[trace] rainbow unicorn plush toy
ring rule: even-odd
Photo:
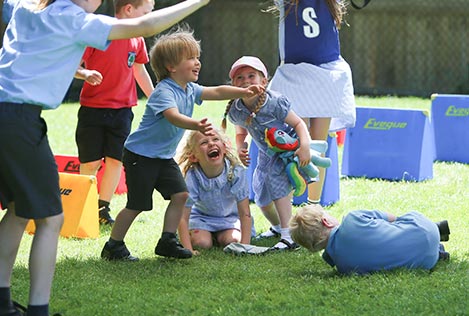
[[[291,184],[294,188],[294,196],[301,196],[305,191],[308,183],[316,181],[319,174],[319,170],[318,167],[327,168],[331,165],[331,159],[320,155],[325,153],[328,147],[328,143],[324,141],[314,140],[310,142],[310,147],[311,161],[306,167],[300,167],[298,159],[294,154],[295,150],[299,147],[299,140],[289,135],[285,131],[274,128],[270,128],[265,130],[265,139],[270,151],[277,153],[286,165],[286,171]]]

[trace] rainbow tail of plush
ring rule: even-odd
[[[307,187],[307,183],[306,181],[299,172],[297,163],[293,162],[291,162],[286,165],[286,171],[291,184],[294,188],[294,192],[293,195],[296,196],[301,196],[305,191]]]

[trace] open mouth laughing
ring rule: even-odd
[[[207,153],[209,158],[218,158],[220,155],[220,150],[217,148],[213,148],[215,149],[212,149]]]

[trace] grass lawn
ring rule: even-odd
[[[432,272],[400,270],[364,276],[340,276],[323,261],[318,254],[312,254],[303,249],[290,253],[238,257],[226,254],[219,249],[204,251],[200,256],[187,260],[176,261],[155,256],[153,251],[161,232],[162,218],[167,204],[158,193],[154,193],[154,210],[141,215],[130,229],[126,242],[132,253],[142,259],[137,263],[112,263],[100,260],[99,254],[110,233],[109,228],[102,228],[99,239],[61,239],[51,301],[51,312],[59,312],[66,316],[131,315],[394,315],[469,315],[469,214],[469,164],[435,162],[434,167],[434,179],[422,182],[394,182],[359,178],[340,180],[340,201],[329,208],[330,213],[339,218],[348,211],[358,209],[379,209],[399,215],[411,210],[419,211],[435,221],[448,219],[451,230],[450,241],[445,245],[451,256],[450,262],[439,262]],[[46,111],[43,115],[48,123],[50,143],[55,154],[77,154],[74,136],[78,104],[66,104],[54,111]],[[23,304],[27,303],[29,280],[27,266],[31,237],[25,234],[13,274],[12,294],[14,298]],[[385,97],[377,98],[357,97],[357,106],[367,106],[430,109],[431,99]],[[195,117],[209,117],[217,126],[221,121],[225,106],[225,102],[207,102],[201,107],[197,107]],[[256,206],[250,205],[258,232],[268,229],[269,225]],[[116,195],[112,202],[113,216],[126,204],[126,195]],[[143,101],[135,110],[134,129],[138,124],[145,105]],[[234,129],[231,124],[227,133],[233,135]],[[261,245],[272,245],[272,241]]]

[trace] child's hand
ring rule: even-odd
[[[300,164],[301,167],[305,167],[306,166],[310,163],[311,157],[309,146],[309,144],[301,144],[299,148],[295,151],[295,155],[298,157]]]
[[[83,69],[83,74],[87,83],[94,86],[101,84],[103,78],[101,73],[95,70],[93,70]]]
[[[213,131],[213,127],[211,123],[209,121],[208,123],[208,118],[204,118],[198,122],[197,126],[197,130],[204,134],[206,136],[212,136],[214,135]]]
[[[245,98],[246,97],[248,97],[260,94],[264,92],[265,90],[265,86],[258,84],[254,84],[256,85],[250,85],[249,87],[245,88],[246,92]]]
[[[248,152],[248,143],[246,142],[244,142],[242,147],[238,149],[238,154],[239,158],[245,167],[249,166],[250,162],[250,158]]]

